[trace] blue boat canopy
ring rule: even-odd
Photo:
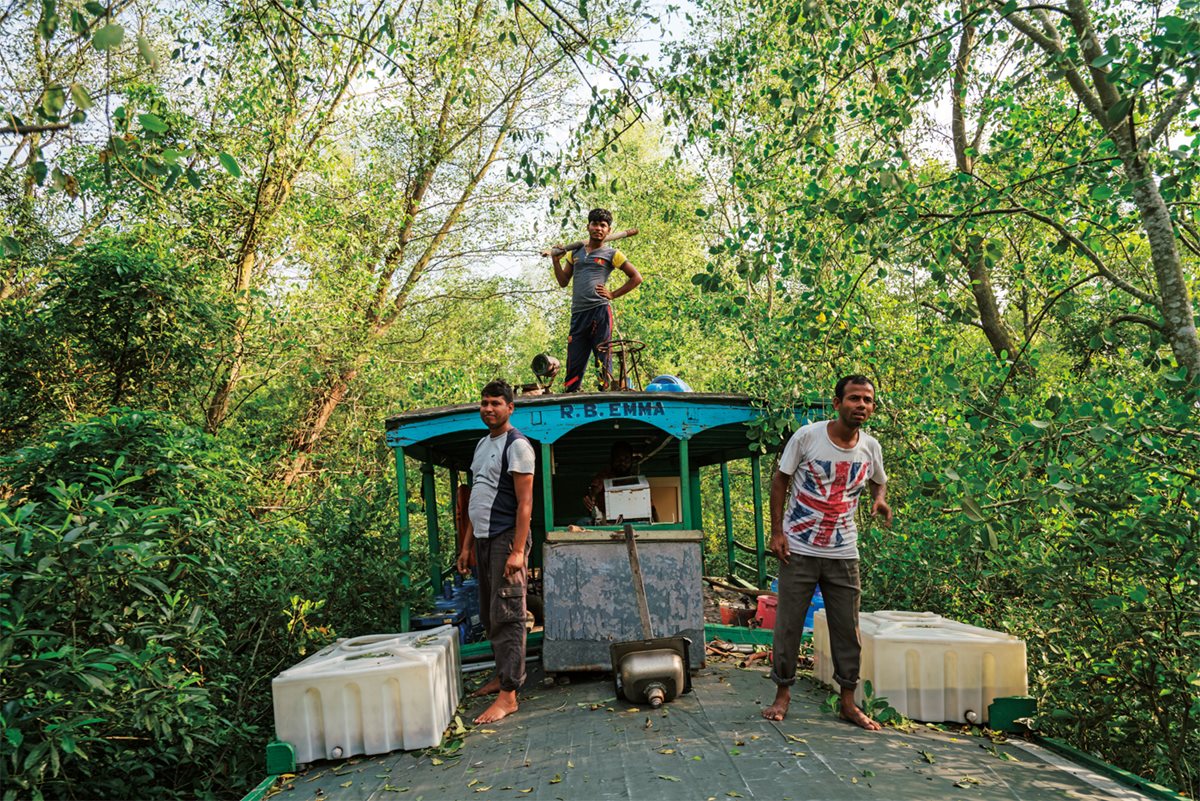
[[[750,424],[759,418],[762,409],[757,402],[745,395],[712,393],[614,393],[548,395],[516,398],[511,423],[536,443],[558,445],[556,456],[569,462],[572,454],[584,455],[589,463],[595,462],[597,452],[606,455],[613,440],[641,441],[651,447],[656,439],[688,440],[690,465],[699,467],[751,456]],[[487,431],[479,417],[477,404],[464,404],[399,414],[387,419],[387,445],[418,459],[454,469],[467,469],[477,441]]]

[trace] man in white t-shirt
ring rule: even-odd
[[[840,685],[840,715],[868,731],[881,729],[853,702],[862,658],[857,619],[861,597],[855,514],[861,493],[868,489],[872,513],[889,525],[893,515],[885,499],[887,478],[878,441],[860,428],[876,409],[873,382],[861,375],[849,375],[837,381],[833,403],[837,418],[810,424],[799,429],[787,443],[772,482],[770,500],[771,524],[770,551],[779,559],[778,604],[773,639],[773,680],[777,686],[775,700],[761,712],[769,721],[785,718],[795,677],[803,625],[815,588],[819,585],[824,598],[836,682]]]
[[[476,697],[497,693],[497,699],[473,721],[477,723],[492,723],[518,710],[517,691],[525,681],[527,564],[531,547],[530,528],[536,456],[530,441],[509,423],[514,407],[513,388],[501,379],[486,384],[481,393],[480,416],[490,433],[478,442],[471,465],[472,481],[468,512],[457,561],[457,569],[465,576],[473,565],[478,567],[481,620],[493,648],[497,673],[472,695]]]

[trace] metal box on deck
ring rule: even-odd
[[[885,698],[900,713],[915,720],[935,722],[950,721],[986,723],[992,701],[1003,696],[1024,696],[1028,691],[1025,643],[1015,636],[958,622],[930,612],[880,611],[859,614],[859,627],[862,643],[862,663],[856,701],[863,702],[865,681],[871,680],[875,697]],[[826,610],[815,612],[813,641],[816,678],[822,682],[835,687]]]
[[[298,763],[437,746],[452,718],[462,693],[458,627],[445,626],[427,631],[373,635],[340,640],[279,674],[272,682],[276,738],[292,744]]]
[[[633,587],[627,549],[621,533],[600,531],[566,532],[554,531],[548,535],[544,551],[543,585],[545,606],[543,652],[543,665],[549,672],[611,670],[609,647],[614,642],[644,639]],[[690,638],[695,645],[690,651],[690,668],[703,666],[702,534],[698,531],[648,531],[637,533],[637,545],[654,637],[682,635]]]

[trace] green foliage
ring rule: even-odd
[[[1180,58],[1180,41],[1197,36],[1195,22],[1161,21],[1149,4],[1085,3],[1105,54],[1086,59],[1106,72],[1097,90],[1112,108],[1080,114],[1080,95],[1063,77],[1090,44],[1065,13],[1036,20],[1059,37],[1067,55],[1048,59],[1015,8],[768,3],[754,8],[712,0],[688,40],[674,45],[663,83],[668,121],[681,129],[675,146],[717,174],[706,187],[715,202],[696,216],[725,223],[694,283],[736,326],[747,385],[774,408],[827,394],[838,374],[862,371],[874,377],[881,404],[872,427],[884,446],[897,525],[889,532],[862,520],[865,608],[927,609],[1021,634],[1030,641],[1034,690],[1060,712],[1047,726],[1125,767],[1194,794],[1200,754],[1195,592],[1200,570],[1186,547],[1196,528],[1196,406],[1184,389],[1194,336],[1168,334],[1195,317],[1196,248],[1190,211],[1171,229],[1152,231],[1130,208],[1148,197],[1122,132],[1125,119],[1150,170],[1163,176],[1162,199],[1171,207],[1195,201],[1196,150],[1182,119],[1195,116],[1194,64]],[[957,154],[926,132],[950,123],[934,115],[960,80],[964,145]],[[1145,138],[1156,122],[1182,146]],[[996,319],[982,319],[989,292]],[[1178,269],[1163,251],[1179,250]]]
[[[861,708],[869,718],[885,725],[904,726],[909,721],[891,705],[887,698],[874,695],[874,687],[869,679],[863,682],[864,699]],[[828,714],[836,715],[840,714],[841,702],[839,693],[833,693],[828,695],[821,705],[822,711]]]
[[[230,580],[215,509],[205,503],[233,489],[217,477],[216,464],[227,457],[168,419],[128,412],[51,433],[45,441],[3,459],[0,480],[12,493],[0,503],[0,566],[3,575],[0,620],[1,745],[5,786],[25,797],[156,797],[190,792],[172,779],[244,729],[216,713],[232,683],[220,670],[226,635],[212,607]]]
[[[44,271],[45,265],[52,260],[61,247],[34,199],[21,190],[21,175],[11,167],[0,168],[0,274],[0,299],[9,296],[37,279]]]
[[[395,487],[391,476],[385,475],[371,485],[348,481],[338,493],[332,493],[313,509],[306,526],[314,552],[309,564],[316,569],[315,576],[326,578],[316,580],[311,590],[312,596],[325,602],[324,618],[337,621],[339,636],[353,636],[395,629],[402,605],[415,604],[427,596],[427,546],[422,537],[415,543],[407,566],[400,561],[397,548]],[[413,588],[405,588],[396,577],[407,568],[412,571]],[[446,521],[442,521],[443,530],[453,530]]]
[[[868,717],[882,724],[903,724],[905,719],[890,703],[886,697],[876,696],[871,682],[868,680],[863,683],[864,697],[862,708]]]
[[[261,770],[260,749],[271,728],[270,678],[335,637],[331,619],[345,636],[397,629],[401,605],[415,603],[425,586],[405,589],[397,578],[405,568],[396,555],[394,490],[387,476],[368,488],[354,481],[315,506],[306,521],[261,525],[249,514],[257,502],[246,480],[255,471],[234,450],[168,416],[119,409],[108,416],[65,427],[0,459],[0,485],[9,494],[0,503],[3,608],[0,612],[0,710],[5,783],[32,797],[205,797],[253,784]],[[412,553],[416,565],[427,561],[423,548]]]
[[[603,204],[642,233],[622,244],[647,281],[616,304],[623,333],[646,342],[643,370],[681,375],[700,391],[743,391],[762,400],[763,417],[750,434],[768,482],[773,450],[797,408],[820,418],[839,374],[864,371],[875,379],[881,407],[871,426],[884,445],[897,521],[890,531],[862,519],[865,607],[927,609],[1024,636],[1043,728],[1133,770],[1196,795],[1200,721],[1196,542],[1200,453],[1194,398],[1186,396],[1164,307],[1184,310],[1197,289],[1196,25],[1190,0],[1169,14],[1147,3],[1090,2],[1097,51],[1069,25],[1070,8],[1046,18],[1066,52],[1051,58],[1014,23],[1038,9],[705,0],[692,8],[693,35],[667,43],[663,63],[619,51],[644,18],[637,0],[535,25],[519,6],[433,6],[377,16],[343,0],[209,8],[44,1],[0,19],[3,56],[19,79],[0,93],[5,125],[46,128],[17,136],[0,184],[0,518],[4,571],[0,664],[3,785],[9,796],[223,795],[254,782],[270,727],[270,677],[336,636],[396,629],[400,607],[423,592],[429,566],[418,488],[409,487],[414,550],[407,564],[398,555],[391,453],[381,445],[380,420],[396,411],[464,402],[495,374],[523,381],[533,352],[564,353],[568,296],[551,283],[531,240],[581,232],[581,210]],[[968,137],[957,161],[941,142],[958,49],[971,28],[962,109]],[[702,474],[707,571],[725,569],[724,512],[714,468]],[[740,543],[755,543],[748,462],[731,464],[733,528]],[[1085,107],[1063,76],[1079,63],[1115,92],[1098,115]],[[226,377],[236,373],[217,440],[194,431]],[[1151,241],[1138,205],[1157,191],[1173,227]],[[999,348],[982,331],[986,282],[1011,347]],[[1158,255],[1173,240],[1185,286],[1162,287]],[[1119,134],[1127,124],[1151,180],[1134,180]],[[657,92],[664,125],[639,118],[642,92]],[[576,71],[617,76],[576,96]],[[304,468],[281,490],[280,463]]]
[[[1200,431],[1195,430],[1193,401],[1151,386],[1141,389],[1127,379],[1071,384],[1027,397],[1002,396],[993,404],[977,390],[947,377],[924,376],[921,394],[899,403],[898,419],[878,435],[901,444],[891,462],[911,486],[893,531],[869,530],[864,563],[865,608],[926,609],[1017,634],[1029,643],[1031,681],[1042,704],[1041,728],[1167,784],[1187,788],[1195,783],[1198,645],[1193,634],[1200,617],[1196,601],[1200,572],[1194,547],[1200,502],[1195,465],[1200,463]],[[1003,380],[1006,370],[979,376],[985,382]]]
[[[0,411],[6,419],[8,440],[36,431],[40,417],[57,412],[96,413],[109,407],[152,400],[168,408],[187,399],[204,375],[208,355],[225,327],[224,309],[208,300],[204,277],[184,268],[164,252],[115,240],[95,244],[52,266],[40,294],[0,306],[0,352],[9,366],[0,382]]]

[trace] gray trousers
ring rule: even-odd
[[[527,569],[520,570],[510,578],[505,578],[504,567],[512,548],[515,530],[510,530],[490,538],[475,538],[475,549],[479,583],[481,622],[491,643],[496,663],[496,670],[501,689],[511,692],[519,689],[525,681],[526,637],[526,599]],[[525,542],[525,559],[527,565],[531,549],[531,533]]]
[[[815,589],[819,584],[824,600],[831,647],[835,681],[843,688],[855,689],[858,685],[861,661],[861,643],[858,630],[858,618],[861,594],[858,559],[830,559],[792,553],[787,564],[780,563],[777,610],[773,639],[773,666],[771,678],[779,686],[790,686],[795,682],[799,651],[804,621]]]

